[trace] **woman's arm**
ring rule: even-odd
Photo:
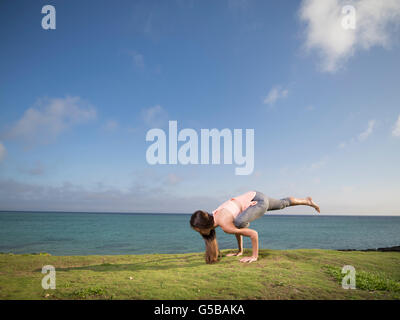
[[[233,223],[225,222],[227,223],[220,224],[220,226],[223,231],[227,233],[234,234],[237,236],[246,236],[251,238],[253,251],[251,257],[245,257],[240,260],[240,262],[252,262],[257,260],[258,258],[258,235],[257,231],[247,228],[245,228],[239,229],[234,226]]]
[[[241,256],[243,253],[243,239],[242,235],[238,234],[235,234],[237,240],[238,246],[238,252],[236,253],[232,253],[226,255],[228,256]]]

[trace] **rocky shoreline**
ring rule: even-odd
[[[356,249],[338,249],[338,251],[361,251],[366,252],[370,251],[383,252],[400,252],[400,246],[395,246],[391,247],[388,247],[372,249],[362,249],[364,250]]]

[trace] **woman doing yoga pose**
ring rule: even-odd
[[[225,232],[231,234],[235,234],[238,244],[239,249],[237,253],[229,254],[227,256],[241,256],[243,253],[243,241],[242,236],[246,236],[251,238],[253,251],[251,257],[243,257],[239,262],[252,262],[258,260],[258,235],[257,231],[247,228],[251,222],[263,216],[267,211],[276,210],[280,210],[290,206],[304,205],[312,207],[318,212],[320,212],[319,206],[309,197],[303,199],[291,197],[284,198],[279,200],[268,197],[262,193],[257,191],[250,191],[239,196],[230,199],[222,204],[210,214],[205,211],[199,210],[193,213],[190,220],[190,224],[193,229],[201,234],[205,242],[206,248],[205,258],[207,263],[215,263],[218,259],[219,251],[216,237],[215,228],[219,226]]]

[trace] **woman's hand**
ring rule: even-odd
[[[249,256],[251,257],[242,257],[244,258],[240,259],[240,262],[246,263],[250,263],[256,261],[257,261],[258,257],[254,256]]]
[[[243,251],[238,251],[240,252],[232,253],[227,254],[227,256],[239,256],[243,255]]]

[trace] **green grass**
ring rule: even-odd
[[[396,293],[400,293],[400,282],[392,279],[388,277],[385,273],[377,272],[358,271],[356,274],[356,288],[361,290],[374,291],[384,291]],[[342,283],[343,275],[340,268],[331,266],[324,266],[325,270],[331,275],[336,278],[339,283]]]
[[[218,264],[208,265],[204,263],[203,253],[96,256],[52,256],[44,253],[38,254],[0,254],[0,299],[193,299],[373,299],[400,299],[400,254],[395,252],[345,252],[329,250],[260,250],[259,261],[249,264],[238,263],[239,257],[225,257],[231,250],[222,250],[223,256]],[[344,265],[353,265],[356,270],[356,290],[344,290],[341,285],[342,277],[341,270]],[[45,290],[40,286],[44,275],[40,272],[44,265],[53,265],[56,270],[56,289]]]

